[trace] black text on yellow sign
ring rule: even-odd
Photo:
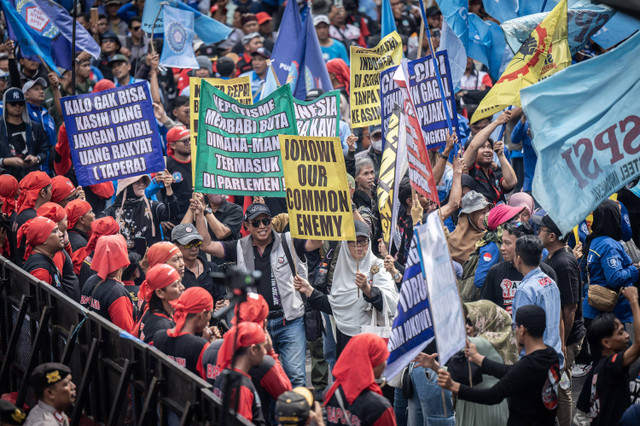
[[[291,235],[296,238],[327,240],[355,240],[355,232],[351,206],[352,204],[346,176],[346,171],[340,139],[335,137],[312,137],[279,135],[285,181]]]

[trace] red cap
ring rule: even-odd
[[[258,12],[256,15],[259,25],[261,25],[266,22],[272,20],[272,18],[268,13],[264,12]]]
[[[115,84],[111,81],[106,79],[102,79],[96,83],[92,92],[93,93],[95,93],[115,88]]]
[[[52,194],[51,201],[54,203],[59,203],[76,190],[71,180],[64,176],[56,176],[51,179],[52,189]]]
[[[510,220],[523,210],[526,208],[519,205],[519,207],[509,206],[504,204],[500,204],[490,210],[488,215],[487,222],[490,231],[496,231],[497,227],[506,222]]]
[[[174,152],[172,147],[168,144],[175,142],[184,138],[190,136],[190,131],[183,126],[177,126],[172,128],[168,131],[166,136],[167,144],[167,156],[173,156]]]

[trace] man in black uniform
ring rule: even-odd
[[[179,213],[173,223],[178,225],[189,208],[193,185],[192,174],[190,133],[188,129],[182,126],[178,126],[170,129],[166,135],[167,143],[167,149],[166,168],[173,177],[172,189],[178,200]]]

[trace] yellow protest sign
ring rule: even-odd
[[[194,182],[195,180],[196,150],[200,96],[200,89],[201,81],[205,80],[216,88],[235,99],[242,104],[249,105],[253,105],[253,98],[251,89],[249,76],[245,76],[227,80],[215,78],[203,78],[191,77],[189,80],[189,93],[190,97],[189,102],[191,144],[192,176]]]
[[[368,49],[351,46],[351,66],[350,89],[351,126],[355,128],[381,124],[380,105],[380,73],[391,66],[398,65],[402,58],[402,44],[400,36],[396,32],[392,32],[382,39],[376,47]]]
[[[315,137],[279,135],[282,163],[285,181],[290,230],[292,237],[319,240],[344,240],[355,241],[355,230],[352,212],[352,203],[347,178],[344,157],[340,140],[336,137]]]

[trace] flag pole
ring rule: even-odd
[[[445,95],[442,79],[438,64],[438,60],[434,51],[432,43],[430,31],[427,24],[426,14],[424,6],[423,0],[419,0],[420,4],[420,9],[422,16],[424,24],[425,33],[427,37],[429,44],[430,49],[436,75],[444,108],[449,134],[453,134],[453,130],[451,116],[453,111],[449,112],[449,107],[447,99]]]
[[[72,48],[71,62],[72,84],[71,91],[71,95],[76,95],[76,69],[75,65],[76,53],[76,34],[77,16],[78,0],[74,0],[73,3],[72,36],[72,40],[71,44]]]
[[[155,47],[153,41],[153,40],[155,33],[155,27],[161,13],[164,7],[167,3],[167,2],[162,1],[164,2],[160,2],[160,7],[156,16],[153,22],[151,35],[150,40],[151,53],[153,54],[157,52],[155,52]]]

